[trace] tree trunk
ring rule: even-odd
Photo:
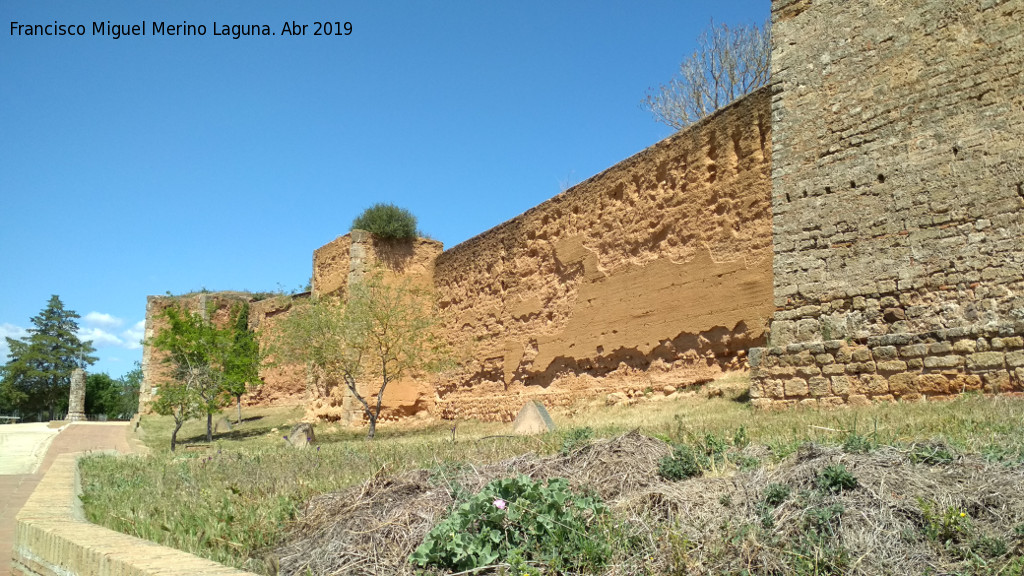
[[[241,404],[240,395],[236,397],[237,401],[237,416],[236,425],[241,423],[242,416],[241,415]]]
[[[212,441],[212,412],[207,412],[207,428],[206,439],[208,443]]]
[[[177,422],[176,420],[176,425],[172,433],[171,440],[171,451],[174,452],[176,448],[176,437],[178,432],[182,426],[183,421]]]
[[[369,422],[368,439],[373,439],[375,434],[375,430],[377,418],[377,415],[371,413],[369,416]]]

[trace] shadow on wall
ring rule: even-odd
[[[545,367],[533,367],[530,361],[522,361],[503,386],[506,390],[515,383],[546,388],[561,377],[585,375],[600,377],[624,368],[643,372],[659,367],[665,370],[680,370],[682,379],[686,379],[686,372],[691,372],[693,377],[687,384],[698,384],[712,380],[707,369],[721,372],[746,368],[745,351],[751,347],[765,346],[764,332],[757,331],[758,335],[752,336],[746,322],[741,321],[732,329],[720,326],[698,333],[683,333],[670,340],[663,341],[646,354],[639,347],[619,347],[605,354],[599,349],[597,356],[582,358],[558,356]],[[501,362],[486,362],[481,369],[462,381],[457,387],[473,387],[484,382],[500,382],[504,380]]]
[[[416,246],[414,241],[410,239],[385,239],[374,237],[373,242],[375,254],[379,261],[383,263],[385,267],[394,273],[400,275],[406,273],[414,259]]]

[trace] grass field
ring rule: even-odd
[[[320,494],[342,491],[371,499],[373,487],[418,469],[427,470],[424,487],[459,470],[464,486],[473,484],[465,472],[472,469],[483,482],[487,465],[526,454],[535,459],[559,459],[566,471],[582,459],[580,448],[637,429],[643,435],[697,454],[697,479],[651,480],[664,485],[659,499],[681,498],[670,515],[651,516],[651,504],[642,513],[630,508],[628,525],[644,524],[645,528],[611,547],[616,564],[588,572],[628,574],[742,573],[742,563],[778,574],[860,574],[874,560],[852,557],[861,536],[846,533],[864,491],[820,491],[822,467],[857,465],[865,487],[890,466],[916,471],[921,462],[934,465],[918,472],[927,480],[933,468],[952,477],[961,469],[940,466],[982,467],[1002,484],[1013,484],[1024,469],[1024,399],[973,396],[942,403],[886,404],[837,411],[797,410],[778,412],[754,411],[743,400],[744,378],[712,383],[724,393],[710,399],[707,394],[621,406],[588,405],[553,414],[558,431],[533,437],[508,437],[510,425],[467,421],[382,425],[375,441],[366,441],[364,429],[318,424],[316,446],[297,451],[282,439],[302,416],[302,408],[245,409],[241,425],[205,444],[204,422],[192,421],[178,434],[184,445],[173,454],[168,451],[171,420],[149,415],[142,419],[144,439],[154,452],[144,457],[93,456],[82,461],[83,498],[88,518],[97,523],[248,570],[270,574],[279,570],[282,545],[294,539],[297,526],[311,526],[301,511]],[[928,573],[927,562],[935,566],[934,574],[1021,574],[1024,563],[1018,561],[1024,540],[1024,495],[1005,494],[1005,527],[953,492],[942,496],[921,482],[903,479],[904,484],[923,486],[901,531],[913,530],[915,535],[873,534],[877,541],[905,538],[907,545],[927,557],[919,573]],[[693,527],[678,515],[688,492],[719,494],[714,514],[730,514],[727,518],[712,518],[715,536]],[[517,565],[524,573],[576,573],[549,563],[525,560]],[[457,483],[449,483],[452,494],[442,512],[468,501]],[[623,495],[610,513],[626,515]],[[722,492],[723,481],[744,489],[739,492]],[[791,526],[780,521],[787,513],[793,515]],[[470,573],[497,573],[504,568],[494,568]],[[808,451],[808,446],[826,447],[824,452]],[[816,462],[817,472],[800,471]]]

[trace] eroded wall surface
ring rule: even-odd
[[[551,407],[618,394],[620,398],[652,392],[663,394],[746,367],[746,349],[763,344],[772,307],[770,172],[772,140],[767,90],[746,97],[687,130],[674,135],[523,214],[445,252],[437,241],[387,242],[357,229],[313,252],[313,295],[344,298],[349,286],[375,267],[382,267],[390,279],[407,278],[433,289],[445,337],[459,368],[436,375],[415,374],[386,388],[383,421],[425,413],[444,418],[512,419],[527,398],[539,398]],[[345,421],[362,419],[360,406],[339,386],[330,399],[305,396],[305,374],[298,366],[265,369],[263,387],[247,397],[248,402],[271,403],[297,399],[308,402],[310,416]],[[272,300],[253,303],[251,322],[267,331],[290,305]],[[198,307],[200,303],[151,297],[147,313],[147,338],[159,331],[159,311],[174,302]],[[148,383],[156,380],[161,366],[147,346],[145,366]],[[215,310],[229,310],[230,297]]]
[[[768,91],[762,90],[511,220],[443,253],[437,260],[435,284],[448,335],[462,370],[439,378],[433,410],[438,416],[511,419],[529,396],[558,406],[611,392],[672,389],[713,379],[724,371],[743,368],[746,348],[763,343],[766,325],[772,313],[770,180],[771,140]]]
[[[1022,371],[1016,350],[1024,319],[1024,89],[1024,1],[916,0],[905,2],[822,0],[776,0],[773,4],[773,194],[775,306],[770,342],[752,392],[760,404],[862,401],[867,398],[940,396],[985,385],[992,390],[1021,389]],[[936,377],[950,381],[950,386],[935,386]]]

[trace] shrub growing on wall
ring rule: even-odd
[[[417,222],[415,217],[407,210],[391,204],[379,203],[364,210],[353,222],[351,230],[359,229],[368,231],[381,238],[390,239],[411,239],[417,237]]]

